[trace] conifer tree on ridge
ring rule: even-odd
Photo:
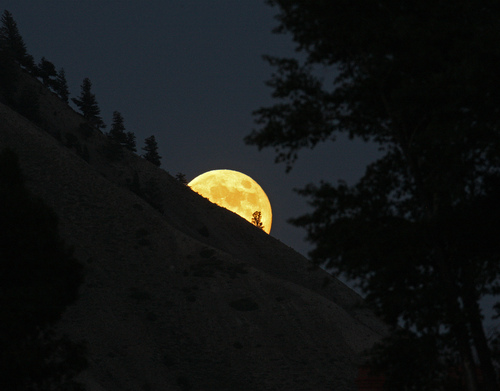
[[[22,37],[19,32],[17,25],[12,14],[7,10],[5,10],[1,18],[2,25],[0,28],[0,40],[4,49],[8,52],[6,53],[21,65],[26,67],[32,72],[35,68],[33,57],[27,53],[26,46]]]
[[[120,112],[114,110],[113,115],[113,122],[109,133],[109,137],[113,140],[121,145],[126,144],[127,136],[125,132],[124,119]]]
[[[132,132],[127,132],[126,135],[125,147],[129,150],[133,152],[137,152],[136,145],[136,137],[134,133]]]
[[[57,74],[57,77],[55,83],[55,88],[56,92],[59,96],[64,102],[68,103],[69,99],[69,91],[66,78],[65,76],[65,72],[64,68],[61,68]]]
[[[161,157],[158,153],[158,146],[154,135],[151,136],[145,139],[145,147],[141,148],[147,152],[142,156],[147,160],[157,166],[161,166]]]
[[[124,119],[120,112],[114,110],[113,115],[113,122],[110,131],[108,135],[110,139],[124,147],[130,151],[135,152],[137,151],[136,146],[136,135],[132,132],[125,132]]]
[[[98,106],[95,96],[91,91],[92,84],[89,78],[85,78],[81,86],[81,93],[79,98],[72,98],[72,100],[78,107],[81,111],[84,117],[90,124],[94,126],[98,129],[102,129],[106,127],[100,115],[100,109]]]
[[[262,215],[261,211],[255,211],[252,215],[252,224],[259,228],[263,230],[264,228],[264,226],[261,220],[262,220]]]
[[[56,85],[57,81],[51,78],[59,76],[53,63],[49,61],[44,57],[42,57],[38,66],[37,72],[37,76],[41,77],[44,85],[48,87],[57,87]],[[56,88],[53,89],[56,90]]]

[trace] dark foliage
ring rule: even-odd
[[[100,114],[100,109],[98,106],[95,96],[91,91],[92,84],[89,78],[85,78],[81,86],[81,92],[79,98],[72,98],[73,103],[75,103],[82,113],[84,118],[93,126],[99,129],[105,128],[105,125]]]
[[[2,310],[0,314],[2,329],[0,333],[0,369],[0,383],[4,389],[17,390],[80,390],[80,386],[72,378],[83,369],[86,363],[82,346],[54,334],[50,329],[60,318],[66,307],[77,299],[78,288],[82,281],[82,266],[72,257],[71,250],[63,243],[58,234],[57,217],[42,201],[31,194],[24,185],[16,154],[9,150],[5,150],[0,155],[0,304]]]
[[[397,391],[408,389],[442,389],[442,387],[451,385],[452,381],[446,376],[447,368],[451,363],[442,360],[439,345],[439,338],[435,338],[431,336],[419,336],[406,330],[399,330],[390,337],[386,339],[374,349],[373,354],[375,358],[371,364],[372,371],[384,370],[386,379],[384,386],[386,390]]]
[[[18,72],[18,65],[15,58],[14,53],[11,47],[12,43],[9,37],[8,18],[11,18],[11,15],[4,12],[2,19],[2,26],[0,29],[0,91],[6,104],[13,104],[15,93],[17,88]]]
[[[120,112],[114,110],[113,115],[113,121],[109,132],[108,137],[115,142],[120,145],[125,145],[127,138],[125,131],[124,121],[123,117]]]
[[[142,148],[146,153],[142,155],[145,159],[157,166],[161,166],[161,157],[158,153],[158,146],[154,135],[151,136],[145,139],[145,147]]]
[[[188,179],[187,181],[185,174],[178,172],[175,177],[177,180],[185,185],[189,184],[188,183]]]
[[[19,32],[17,25],[12,15],[9,11],[5,10],[2,15],[0,31],[0,41],[2,41],[3,46],[7,55],[16,61],[20,65],[30,68],[33,64],[33,59],[27,52],[26,46],[22,37]]]
[[[43,84],[47,87],[54,88],[56,85],[56,78],[58,75],[54,64],[46,59],[47,58],[43,57],[42,58],[39,63],[37,68],[36,75],[42,79]]]
[[[125,132],[124,119],[120,112],[114,110],[113,115],[113,121],[110,132],[108,133],[108,137],[111,142],[115,144],[115,147],[109,145],[108,148],[114,149],[111,152],[115,157],[120,156],[121,158],[121,151],[116,147],[118,146],[125,148],[130,151],[136,152],[136,138],[134,132]]]
[[[259,211],[255,211],[252,215],[252,224],[253,224],[257,227],[263,230],[264,228],[262,221],[262,213]]]
[[[126,135],[126,139],[124,144],[125,148],[132,152],[137,152],[136,145],[136,137],[134,133],[132,132],[127,132]]]
[[[500,61],[500,4],[488,1],[437,2],[433,1],[350,1],[336,0],[307,2],[300,0],[269,0],[270,4],[279,7],[277,33],[291,33],[299,51],[305,53],[305,60],[265,57],[276,70],[268,84],[279,103],[255,111],[256,121],[260,128],[246,137],[246,142],[262,148],[275,148],[278,162],[285,162],[290,170],[301,148],[311,148],[342,133],[379,144],[383,157],[368,166],[362,179],[351,187],[345,183],[310,185],[299,192],[310,199],[313,212],[291,221],[307,230],[308,240],[316,246],[310,255],[318,263],[326,263],[337,272],[359,281],[370,302],[395,330],[393,337],[401,349],[416,345],[413,338],[399,338],[397,325],[415,333],[415,339],[433,341],[439,361],[454,354],[468,373],[470,384],[477,383],[473,368],[475,356],[484,378],[483,390],[496,390],[498,385],[483,327],[479,299],[485,295],[499,292],[500,254],[497,244],[500,208],[495,202],[499,197],[500,169],[500,130],[498,76]],[[396,361],[381,360],[393,378],[404,374]],[[439,376],[435,373],[425,384],[415,381],[411,389],[426,389]],[[325,81],[316,76],[319,66],[324,74],[329,69],[332,78]],[[383,358],[383,349],[378,349],[378,357]]]
[[[61,68],[57,74],[56,80],[54,81],[53,86],[54,90],[63,101],[67,103],[69,102],[69,90],[67,82],[64,68]]]

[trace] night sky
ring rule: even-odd
[[[351,184],[363,174],[365,166],[378,155],[375,146],[347,140],[324,144],[312,151],[304,151],[290,173],[286,174],[284,164],[274,164],[274,152],[245,145],[242,139],[255,128],[253,110],[272,104],[271,89],[265,85],[273,70],[261,57],[265,54],[280,56],[297,56],[291,36],[273,34],[272,29],[278,24],[274,17],[277,11],[262,0],[102,1],[4,0],[1,7],[12,13],[29,52],[38,64],[43,55],[59,69],[64,67],[72,99],[80,94],[80,85],[85,77],[90,78],[105,123],[110,127],[114,109],[122,113],[127,130],[136,133],[139,152],[147,136],[155,135],[162,158],[162,168],[171,174],[184,173],[189,180],[204,172],[214,169],[230,169],[240,171],[254,178],[267,193],[272,205],[274,218],[271,235],[305,255],[312,247],[304,241],[305,231],[292,226],[286,221],[310,210],[306,200],[292,191],[311,182],[345,180]]]

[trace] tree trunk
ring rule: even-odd
[[[445,290],[445,296],[443,298],[447,314],[446,315],[451,332],[457,344],[458,350],[464,367],[466,386],[468,391],[479,391],[479,385],[470,342],[470,333],[464,321],[464,312],[459,301],[461,297],[453,270],[453,262],[450,262],[450,257],[446,250],[446,243],[441,242],[438,234],[436,239],[435,232],[427,232],[429,243],[435,243],[437,252],[436,266],[440,273]],[[438,214],[438,206],[435,202],[436,197],[433,197],[424,184],[418,163],[418,159],[414,154],[410,153],[411,149],[409,145],[405,143],[406,139],[400,144],[407,159],[412,175],[415,180],[417,190],[417,194],[423,207],[426,212],[426,218],[430,219]],[[496,388],[490,391],[499,391]]]
[[[438,246],[438,265],[445,290],[444,296],[446,312],[445,318],[450,326],[450,330],[457,344],[458,349],[464,369],[466,383],[468,391],[479,391],[479,387],[470,341],[470,333],[466,326],[466,318],[462,307],[459,302],[460,296],[454,275],[451,271],[450,260],[445,251],[443,246]]]
[[[458,347],[459,352],[462,362],[464,369],[466,385],[468,391],[479,391],[478,381],[472,354],[471,348],[468,342],[468,333],[464,323],[458,322],[451,326],[451,330],[455,337]]]
[[[473,340],[479,360],[483,379],[483,389],[486,391],[498,391],[499,389],[495,370],[492,362],[491,351],[488,345],[481,319],[481,312],[477,300],[470,294],[466,293],[463,298],[464,304],[468,319]]]

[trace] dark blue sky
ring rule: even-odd
[[[127,130],[136,133],[139,148],[147,136],[154,134],[158,141],[163,168],[173,175],[183,172],[189,180],[208,170],[225,168],[240,171],[254,178],[267,193],[272,205],[274,218],[271,235],[305,255],[311,246],[303,241],[306,232],[289,225],[286,220],[309,211],[306,200],[293,192],[293,188],[301,188],[309,182],[347,180],[350,184],[362,175],[364,168],[376,155],[376,147],[344,140],[322,145],[312,152],[304,151],[291,172],[286,175],[284,166],[275,164],[273,151],[258,151],[255,147],[244,145],[243,138],[255,127],[251,111],[271,103],[271,89],[265,86],[273,69],[262,59],[262,55],[295,56],[294,46],[290,36],[272,34],[276,10],[259,0],[175,0],[135,1],[3,0],[2,7],[12,12],[29,51],[38,63],[43,55],[57,67],[65,69],[72,98],[78,96],[83,78],[90,77],[103,118],[109,129],[114,109],[122,112]]]

